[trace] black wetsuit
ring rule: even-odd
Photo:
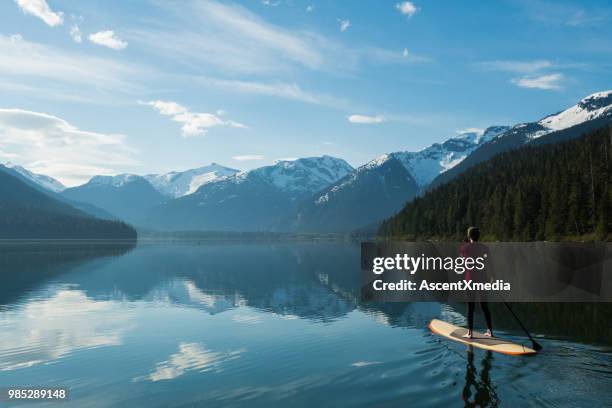
[[[475,300],[467,303],[467,310],[468,328],[471,332],[473,328],[475,304],[479,302],[485,318],[487,327],[492,333],[492,320],[489,308],[485,298],[477,294],[470,294],[470,298]],[[460,246],[460,254],[464,257],[470,257],[474,258],[484,256],[488,252],[488,248],[482,244],[473,242],[475,243],[465,243]],[[476,272],[472,270],[467,270],[465,278],[468,280],[473,280],[483,282],[487,282],[487,275],[485,270]]]

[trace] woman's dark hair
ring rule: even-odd
[[[475,242],[479,240],[480,234],[480,232],[478,228],[474,226],[472,226],[468,228],[467,233],[468,238]]]

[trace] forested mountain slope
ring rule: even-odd
[[[555,240],[578,238],[608,239],[611,229],[612,191],[611,185],[612,165],[612,128],[605,127],[573,140],[555,144],[525,146],[520,149],[500,154],[471,168],[451,181],[436,188],[407,204],[399,213],[382,224],[378,232],[382,236],[411,239],[462,239],[469,225],[479,225],[485,239],[510,241]]]

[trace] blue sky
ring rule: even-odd
[[[570,106],[588,94],[612,88],[612,5],[604,1],[376,1],[311,1],[283,0],[231,2],[195,1],[109,1],[13,0],[0,3],[0,161],[13,161],[74,186],[95,174],[153,173],[197,167],[214,162],[244,170],[269,164],[279,159],[327,154],[344,158],[355,167],[389,151],[417,150],[455,135],[458,130],[535,120]]]

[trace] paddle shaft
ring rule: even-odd
[[[507,302],[503,302],[504,304],[516,320],[517,321],[519,325],[528,337],[532,343],[534,350],[538,350],[542,349],[542,346],[535,341],[528,331],[514,312],[511,308]]]

